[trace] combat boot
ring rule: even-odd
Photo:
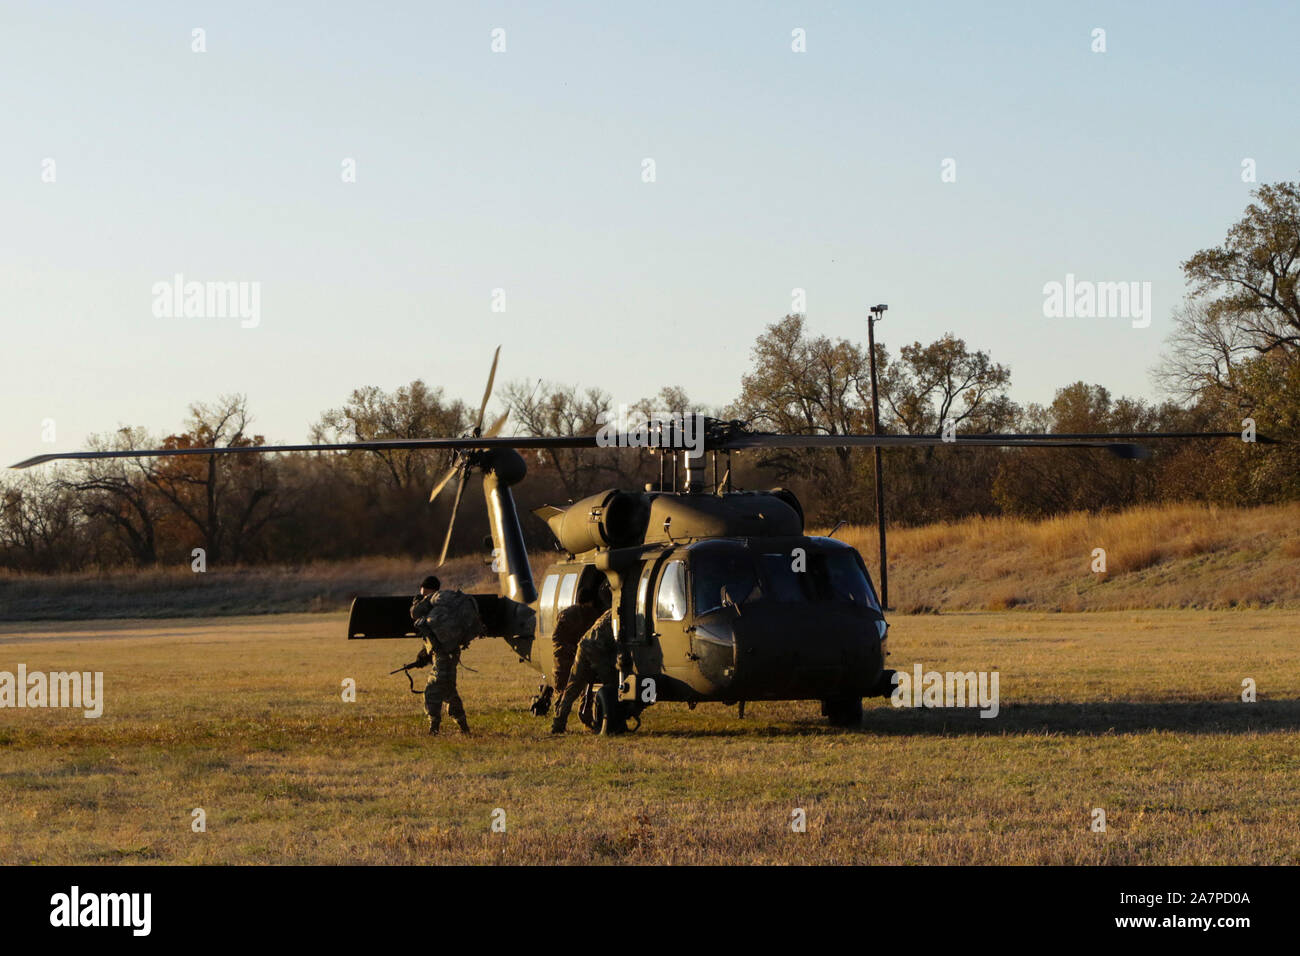
[[[551,734],[564,734],[566,731],[566,721],[558,717],[553,719],[550,731]]]
[[[454,717],[460,732],[464,735],[470,735],[470,729],[466,716],[462,715]]]

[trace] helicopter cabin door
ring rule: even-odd
[[[695,664],[688,627],[688,582],[685,562],[681,557],[670,557],[662,562],[652,589],[654,634],[658,641],[662,654],[662,670],[665,675],[693,686],[699,681],[699,671]]]

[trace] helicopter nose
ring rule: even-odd
[[[746,699],[825,699],[844,696],[865,696],[878,682],[885,661],[881,623],[852,606],[838,607],[828,604],[813,607],[771,605],[763,615],[749,614],[733,621],[735,648],[735,676],[733,692]]]

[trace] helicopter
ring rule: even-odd
[[[485,637],[502,637],[522,661],[544,676],[529,710],[544,716],[554,695],[552,637],[557,618],[589,587],[606,592],[620,649],[618,686],[589,688],[579,715],[593,732],[607,734],[637,730],[644,710],[658,702],[735,704],[742,718],[746,701],[815,700],[832,727],[860,726],[864,699],[892,694],[895,672],[887,666],[889,623],[866,564],[856,549],[830,535],[808,535],[798,496],[788,489],[738,490],[732,487],[732,453],[767,448],[964,446],[1094,448],[1131,460],[1150,457],[1142,441],[1164,439],[1240,439],[1236,432],[931,435],[803,435],[754,432],[744,421],[726,421],[699,415],[644,422],[631,434],[501,437],[509,410],[483,429],[500,353],[497,347],[475,426],[461,438],[382,439],[345,443],[69,452],[38,455],[11,467],[24,468],[59,459],[338,451],[446,449],[454,453],[452,467],[431,491],[431,503],[456,478],[457,487],[438,566],[445,562],[468,477],[480,473],[499,594],[475,594]],[[619,446],[649,447],[659,455],[660,481],[639,491],[610,488],[563,505],[544,505],[533,512],[547,524],[561,557],[547,572],[538,591],[512,490],[527,476],[522,450]],[[408,596],[356,596],[349,612],[348,639],[413,637]],[[712,481],[706,480],[706,456],[712,467]]]

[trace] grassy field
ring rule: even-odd
[[[538,679],[495,640],[480,640],[467,652],[461,684],[475,736],[424,736],[419,701],[390,669],[411,658],[414,641],[346,642],[340,613],[239,618],[0,625],[0,670],[103,670],[107,703],[99,720],[66,710],[0,710],[0,863],[553,863],[1300,863],[1300,611],[1048,613],[1025,612],[895,616],[891,636],[893,667],[1000,671],[1001,714],[984,720],[975,711],[894,709],[887,701],[870,702],[861,731],[827,728],[815,703],[751,704],[744,721],[722,705],[661,705],[648,711],[641,733],[614,739],[592,737],[582,727],[559,739],[524,709]],[[1106,810],[1108,832],[1090,832],[1093,807]],[[1255,679],[1260,701],[1241,703],[1241,682]],[[807,833],[791,832],[793,809],[807,811]],[[206,812],[206,833],[191,832],[192,809]],[[340,699],[345,677],[357,682],[357,702]],[[505,833],[490,832],[496,808],[505,810]]]

